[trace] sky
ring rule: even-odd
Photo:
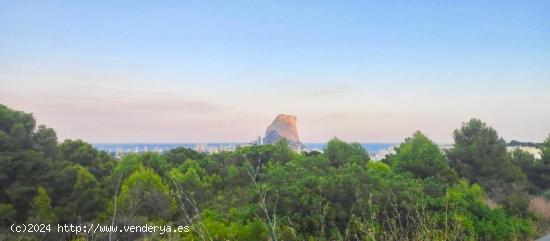
[[[333,137],[360,142],[399,142],[419,129],[438,143],[452,142],[452,131],[471,118],[479,118],[497,130],[506,140],[543,141],[550,133],[550,1],[274,1],[135,1],[63,1],[31,0],[11,1],[0,0],[0,103],[15,109],[33,113],[39,123],[54,128],[60,139],[82,139],[89,142],[249,142],[262,134],[278,113],[296,114],[302,142],[324,142]]]

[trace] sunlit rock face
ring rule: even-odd
[[[267,129],[265,135],[264,140],[264,144],[273,144],[283,138],[287,140],[292,148],[296,150],[301,150],[305,148],[305,147],[299,140],[297,128],[297,120],[296,116],[283,114],[279,114]]]

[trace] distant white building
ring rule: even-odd
[[[194,150],[198,152],[202,152],[203,153],[208,151],[207,144],[205,143],[198,143],[196,144],[195,145],[195,146]]]
[[[531,154],[532,155],[537,159],[540,159],[542,154],[540,149],[536,148],[537,147],[521,146],[507,146],[507,151],[510,152],[515,151],[513,150],[519,149],[526,152]]]
[[[383,159],[388,155],[395,154],[395,150],[396,146],[392,146],[390,147],[378,150],[377,152],[373,152],[369,153],[371,159],[375,161],[378,161]]]
[[[541,157],[541,150],[535,147],[523,146],[507,146],[507,150],[508,152],[512,152],[517,149],[519,149],[526,152],[531,154],[532,155],[537,159],[540,159]],[[443,151],[445,151],[451,149],[453,146],[453,144],[438,144],[438,147]]]
[[[451,149],[453,146],[453,144],[443,143],[445,144],[439,143],[441,144],[437,144],[439,148],[443,151],[445,151]]]

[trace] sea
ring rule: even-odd
[[[164,152],[179,147],[184,147],[207,152],[229,150],[233,150],[237,147],[248,143],[233,143],[227,142],[229,143],[98,143],[92,144],[96,149],[112,153],[146,152],[148,151],[159,152]],[[369,153],[378,153],[382,151],[387,150],[398,144],[396,143],[360,143]],[[308,150],[317,150],[322,151],[327,143],[304,143],[307,147]]]

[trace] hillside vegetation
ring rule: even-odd
[[[464,123],[453,134],[456,143],[445,153],[422,132],[416,132],[397,147],[395,153],[378,162],[369,160],[369,154],[357,143],[348,143],[335,138],[329,141],[323,152],[293,152],[284,140],[272,145],[242,147],[233,152],[205,154],[184,148],[178,148],[162,153],[130,154],[119,160],[80,140],[68,140],[58,143],[55,131],[44,126],[37,126],[32,115],[0,105],[0,240],[266,240],[281,241],[304,240],[531,240],[542,232],[548,219],[537,210],[549,210],[544,196],[550,196],[550,137],[541,145],[542,159],[537,160],[528,153],[517,150],[511,153],[506,152],[506,142],[490,127],[476,118]],[[45,233],[12,233],[8,228],[15,223],[135,225],[188,225],[191,231],[184,233]],[[529,208],[534,195],[536,208]]]

